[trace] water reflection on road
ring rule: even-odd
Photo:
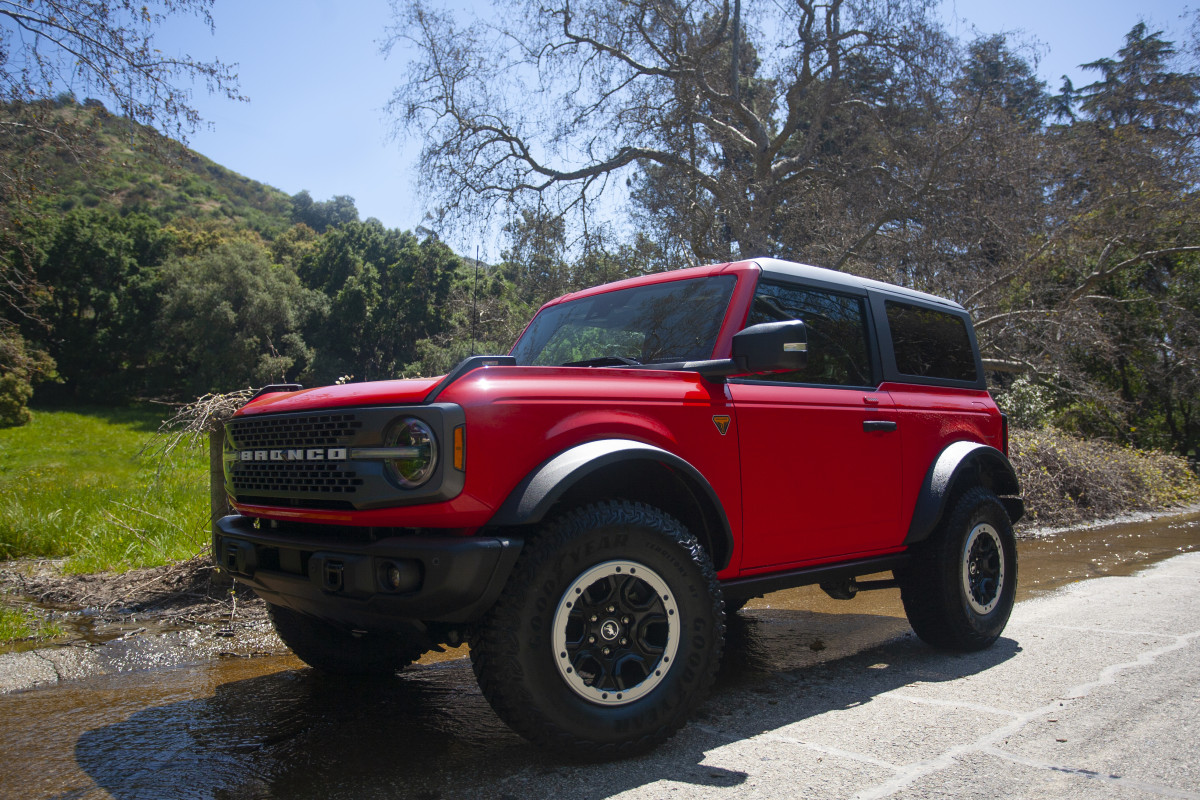
[[[469,665],[462,659],[428,663],[388,681],[350,682],[323,678],[289,656],[215,660],[198,666],[111,675],[0,697],[0,798],[262,798],[409,797],[416,798],[556,796],[556,787],[577,786],[581,769],[594,778],[601,797],[654,780],[657,771],[670,769],[671,777],[704,785],[735,786],[745,775],[703,766],[705,722],[732,713],[746,695],[784,682],[802,684],[807,669],[837,669],[836,662],[875,647],[886,653],[915,648],[895,590],[867,593],[850,602],[833,601],[814,588],[774,594],[754,601],[731,623],[727,657],[715,692],[693,725],[654,756],[617,764],[585,767],[559,763],[528,746],[496,719],[477,689]],[[1126,574],[1176,553],[1200,548],[1200,514],[1021,542],[1021,598],[1099,574]],[[1017,644],[1003,639],[990,658],[1000,659]]]

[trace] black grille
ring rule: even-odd
[[[353,413],[303,416],[249,418],[237,420],[227,424],[235,449],[263,449],[332,446],[347,445],[363,424]]]
[[[294,462],[237,462],[232,471],[233,488],[236,495],[252,495],[264,492],[285,492],[291,494],[317,493],[326,494],[354,494],[364,483],[353,469],[341,465]]]

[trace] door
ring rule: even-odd
[[[896,410],[888,393],[877,391],[879,370],[865,297],[805,285],[765,282],[759,285],[747,325],[782,319],[803,319],[808,332],[808,364],[802,371],[730,381],[730,394],[737,413],[743,492],[743,570],[870,554],[893,547],[904,539],[900,521],[901,446]]]

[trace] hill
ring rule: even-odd
[[[293,200],[284,192],[238,174],[154,130],[108,112],[98,100],[87,100],[81,105],[68,95],[36,104],[8,104],[0,108],[0,124],[22,124],[31,132],[0,149],[0,163],[9,173],[28,172],[33,164],[39,182],[33,203],[43,211],[68,212],[76,208],[109,207],[121,214],[144,213],[164,223],[187,219],[206,226],[253,230],[270,240],[293,224]],[[54,130],[54,136],[37,136],[30,124],[31,117],[38,131]]]

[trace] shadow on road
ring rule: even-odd
[[[429,800],[457,797],[605,797],[663,779],[705,786],[738,786],[747,773],[704,765],[707,751],[831,711],[865,703],[881,693],[921,681],[943,681],[983,671],[1012,657],[1020,648],[1007,638],[981,654],[957,655],[940,654],[917,642],[903,621],[892,617],[767,610],[731,617],[726,659],[712,695],[680,735],[650,755],[597,766],[563,763],[533,748],[500,723],[483,698],[465,660],[418,668],[386,681],[351,681],[326,678],[310,670],[292,670],[220,684],[211,696],[146,707],[117,723],[82,732],[75,743],[75,762],[94,781],[118,800],[165,797],[264,798],[402,797]]]

